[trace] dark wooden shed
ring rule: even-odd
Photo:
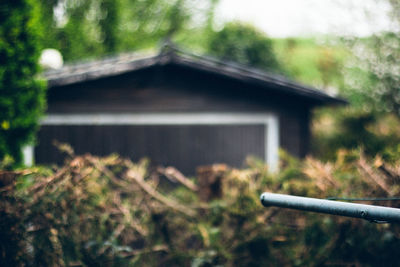
[[[273,169],[277,166],[279,146],[297,157],[304,157],[308,151],[310,138],[310,110],[317,106],[329,104],[342,104],[344,100],[329,95],[323,92],[262,71],[229,62],[225,62],[184,52],[172,46],[165,46],[159,54],[146,56],[127,54],[101,60],[67,66],[60,69],[46,72],[45,76],[48,80],[48,107],[47,116],[42,120],[37,145],[34,150],[34,156],[36,163],[62,162],[62,156],[52,144],[53,140],[69,143],[78,154],[89,152],[98,155],[105,155],[116,152],[123,156],[137,160],[147,156],[154,165],[173,165],[186,174],[193,174],[196,166],[217,163],[226,163],[230,165],[240,167],[248,154],[264,159]]]

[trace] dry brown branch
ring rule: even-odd
[[[75,156],[74,149],[69,144],[60,142],[56,140],[53,140],[52,144],[60,151],[65,153],[71,158]]]
[[[400,180],[400,168],[398,165],[396,169],[396,167],[390,166],[386,163],[383,161],[381,157],[377,156],[375,159],[374,164],[375,167],[380,170],[382,174],[386,176],[387,180],[388,180],[393,184],[398,183]]]
[[[129,186],[126,182],[122,180],[117,178],[109,169],[102,164],[101,163],[98,159],[92,156],[88,155],[87,154],[86,158],[89,162],[93,164],[93,166],[103,173],[105,175],[115,184],[121,187],[122,188],[127,188],[127,185],[129,188]]]
[[[198,194],[201,200],[205,202],[215,199],[221,198],[223,194],[223,180],[227,171],[228,171],[228,166],[224,164],[213,164],[215,165],[203,166],[199,166],[196,171],[199,182],[199,189]]]
[[[85,165],[85,159],[81,157],[76,157],[67,165],[66,165],[55,174],[45,179],[28,189],[28,193],[34,195],[36,201],[37,200],[46,193],[46,189],[51,188],[49,187],[54,187],[52,191],[56,190],[57,188],[55,185],[58,183],[63,183],[67,180],[72,178],[72,174],[77,174],[74,176],[76,184],[80,180],[84,178],[88,177],[91,172],[89,169],[84,171],[80,168]]]
[[[303,168],[303,172],[310,178],[314,181],[316,186],[322,191],[325,192],[329,187],[333,187],[336,188],[339,186],[339,182],[334,178],[333,173],[334,169],[332,165],[328,163],[325,164],[311,157],[307,157],[305,161],[305,167]]]
[[[256,217],[257,222],[260,223],[265,223],[269,221],[272,221],[275,216],[280,212],[280,209],[274,208],[269,208],[271,209],[266,209],[263,213]]]
[[[180,212],[181,212],[190,217],[195,216],[195,212],[187,207],[181,205],[177,202],[167,198],[162,195],[145,181],[142,176],[142,173],[138,172],[135,167],[135,169],[131,169],[126,172],[125,176],[129,179],[133,179],[136,183],[138,185],[147,193],[157,200],[169,207]],[[130,183],[125,183],[121,180],[116,177],[108,168],[102,165],[100,161],[91,156],[87,156],[87,158],[95,167],[101,171],[107,176],[115,183],[124,187],[131,187]]]
[[[127,224],[128,224],[134,229],[141,235],[143,236],[147,236],[148,232],[139,222],[137,222],[130,212],[129,209],[122,205],[119,205],[118,207],[121,212],[124,216],[124,218]],[[125,227],[122,230],[121,228],[119,232],[118,229],[118,227],[114,232],[115,237],[119,236],[119,235],[123,230]],[[122,225],[121,223],[120,227]]]
[[[159,173],[164,175],[169,179],[174,182],[178,181],[179,182],[183,185],[189,189],[193,191],[198,191],[198,186],[186,177],[179,171],[175,168],[170,166],[170,167],[165,168],[161,167],[160,166],[157,170]]]
[[[169,250],[167,246],[165,245],[157,245],[153,247],[152,248],[139,250],[135,250],[128,252],[123,253],[121,254],[125,257],[136,256],[141,254],[145,254],[162,251],[167,251]]]
[[[25,175],[34,173],[34,171],[30,169],[26,169],[28,170],[12,171],[10,171],[0,170],[0,192],[9,190],[15,185],[16,179],[17,177],[21,175]]]
[[[357,163],[357,166],[360,172],[371,182],[373,186],[378,187],[382,190],[386,192],[387,194],[391,195],[391,191],[389,186],[384,179],[377,174],[374,170],[368,163],[362,153],[360,153],[360,157]]]
[[[70,168],[71,167],[67,165],[60,169],[58,172],[51,176],[45,179],[40,182],[36,183],[35,185],[30,188],[29,188],[28,192],[31,193],[37,192],[50,185],[54,183],[59,179],[61,179],[66,172],[69,171]]]
[[[173,209],[183,213],[188,216],[192,217],[195,216],[195,212],[189,208],[182,205],[175,201],[171,199],[167,198],[159,193],[153,188],[145,181],[144,181],[143,177],[137,175],[138,173],[131,170],[127,170],[126,177],[133,180],[146,192],[154,198],[169,207]]]

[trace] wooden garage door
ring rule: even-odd
[[[238,125],[233,125],[100,125],[52,125],[42,126],[38,137],[39,143],[35,150],[35,163],[59,163],[63,162],[63,157],[52,144],[53,140],[69,143],[74,149],[76,154],[91,153],[95,155],[107,155],[115,152],[124,157],[129,157],[135,161],[145,157],[149,158],[154,165],[171,165],[176,167],[186,174],[194,174],[196,166],[217,163],[226,163],[232,166],[241,167],[246,157],[251,154],[264,160],[266,128],[265,124]]]

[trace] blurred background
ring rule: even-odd
[[[353,198],[368,197],[363,203],[399,207],[400,157],[400,0],[283,0],[279,1],[259,0],[3,0],[0,6],[0,266],[9,266],[297,266],[397,266],[399,261],[400,229],[397,224],[375,224],[365,221],[261,207],[258,196],[265,191],[322,198],[335,197]],[[151,169],[146,159],[135,163],[117,156],[75,155],[73,149],[66,144],[57,145],[68,156],[62,166],[24,166],[22,148],[35,142],[41,119],[46,111],[47,85],[42,72],[62,66],[109,57],[127,52],[157,52],[165,42],[172,42],[186,51],[239,63],[273,73],[347,99],[349,105],[333,108],[325,107],[313,111],[311,125],[311,152],[303,160],[281,152],[279,171],[272,174],[263,161],[249,157],[242,170],[219,165],[199,170],[196,177],[186,177],[174,168]],[[42,53],[46,48],[52,60],[43,62]],[[377,197],[384,198],[385,202],[378,202]]]
[[[296,81],[346,98],[350,103],[348,107],[334,112],[326,111],[317,111],[314,117],[314,153],[325,159],[332,158],[339,147],[352,148],[362,145],[367,153],[387,152],[387,155],[399,152],[397,120],[400,112],[399,69],[399,2],[394,0],[376,1],[351,1],[331,0],[322,2],[310,0],[298,1],[285,0],[278,3],[271,1],[237,1],[209,0],[205,1],[185,0],[170,1],[98,0],[81,1],[77,0],[45,0],[37,2],[29,1],[6,2],[1,6],[3,35],[2,42],[2,73],[13,72],[12,68],[19,68],[21,64],[27,66],[22,76],[37,73],[39,69],[35,65],[42,51],[49,48],[55,49],[61,53],[62,60],[56,59],[56,64],[81,62],[129,52],[157,51],[163,42],[169,39],[185,50],[204,55],[208,55],[277,73]],[[13,121],[27,130],[19,132],[21,138],[11,138],[0,145],[1,156],[11,153],[17,161],[21,160],[18,147],[32,139],[37,119],[44,109],[45,103],[43,86],[38,85],[36,94],[5,97],[2,105],[5,117],[1,119],[4,141],[10,136],[10,120],[19,114],[29,114],[29,118]],[[17,112],[6,111],[11,101],[19,98],[36,104],[29,113],[22,109]],[[11,90],[14,81],[2,75],[2,91]],[[5,29],[14,26],[12,35]]]

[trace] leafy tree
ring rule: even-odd
[[[241,63],[247,65],[256,67],[270,71],[278,72],[282,72],[283,69],[276,59],[273,49],[273,43],[266,35],[259,31],[253,26],[236,22],[227,23],[222,30],[211,35],[208,47],[208,52],[222,59]]]
[[[63,1],[51,0],[41,0],[42,19],[46,35],[42,42],[47,47],[52,47],[60,50],[66,61],[92,57],[97,57],[124,51],[131,51],[146,48],[151,48],[157,45],[165,38],[171,38],[178,34],[191,31],[195,26],[194,17],[212,17],[212,11],[217,0],[198,1],[192,0],[149,0],[145,1],[127,0],[91,0],[81,1],[67,0]]]
[[[365,38],[349,37],[343,38],[345,46],[352,54],[347,59],[343,73],[344,77],[342,92],[352,105],[348,108],[335,113],[330,110],[317,114],[319,122],[314,123],[314,152],[319,158],[328,159],[333,159],[340,148],[353,149],[357,147],[362,147],[365,153],[373,156],[379,154],[388,161],[399,157],[400,146],[398,146],[400,138],[399,124],[400,114],[400,33],[397,29],[400,24],[400,0],[386,0],[391,6],[391,16],[393,25],[397,25],[393,31],[381,32]],[[331,121],[331,126],[321,125]]]
[[[274,47],[278,59],[285,67],[286,73],[292,78],[298,81],[326,90],[337,91],[343,87],[343,76],[342,71],[344,63],[348,56],[349,52],[342,45],[338,45],[336,38],[328,36],[322,40],[319,38],[296,38],[274,39]]]
[[[362,54],[357,54],[357,58],[354,63],[354,67],[348,72],[348,80],[350,81],[348,93],[349,97],[356,103],[363,108],[380,112],[389,113],[393,113],[400,117],[400,79],[398,67],[400,64],[400,35],[393,33],[383,33],[370,37],[369,39],[358,41],[354,48],[359,51],[362,50]]]
[[[106,51],[108,52],[112,52],[116,50],[118,42],[118,32],[113,28],[119,24],[119,1],[111,0],[103,0],[100,4],[100,9],[105,11],[102,17],[99,22],[99,24],[102,34],[103,43]]]
[[[44,110],[45,104],[45,85],[35,77],[38,70],[37,64],[39,55],[38,40],[38,11],[34,0],[10,0],[8,1],[2,1],[0,5],[0,160],[7,156],[11,156],[19,164],[22,160],[21,147],[29,142],[33,142],[33,138],[38,126],[38,119]]]
[[[80,59],[88,57],[89,54],[93,57],[103,54],[103,37],[99,25],[102,14],[100,11],[100,2],[91,0],[89,1],[66,1],[66,24],[61,28],[59,30],[58,36],[61,47],[61,52],[65,59]],[[109,27],[116,27],[116,25],[112,25]],[[103,12],[107,12],[105,9]]]
[[[400,72],[399,68],[400,62],[400,32],[396,31],[378,33],[368,38],[347,40],[347,44],[350,46],[356,57],[352,66],[347,73],[346,78],[348,87],[346,91],[349,98],[359,107],[368,110],[394,114],[400,118]],[[396,30],[400,25],[400,0],[388,0],[392,8],[391,12],[392,22]]]

